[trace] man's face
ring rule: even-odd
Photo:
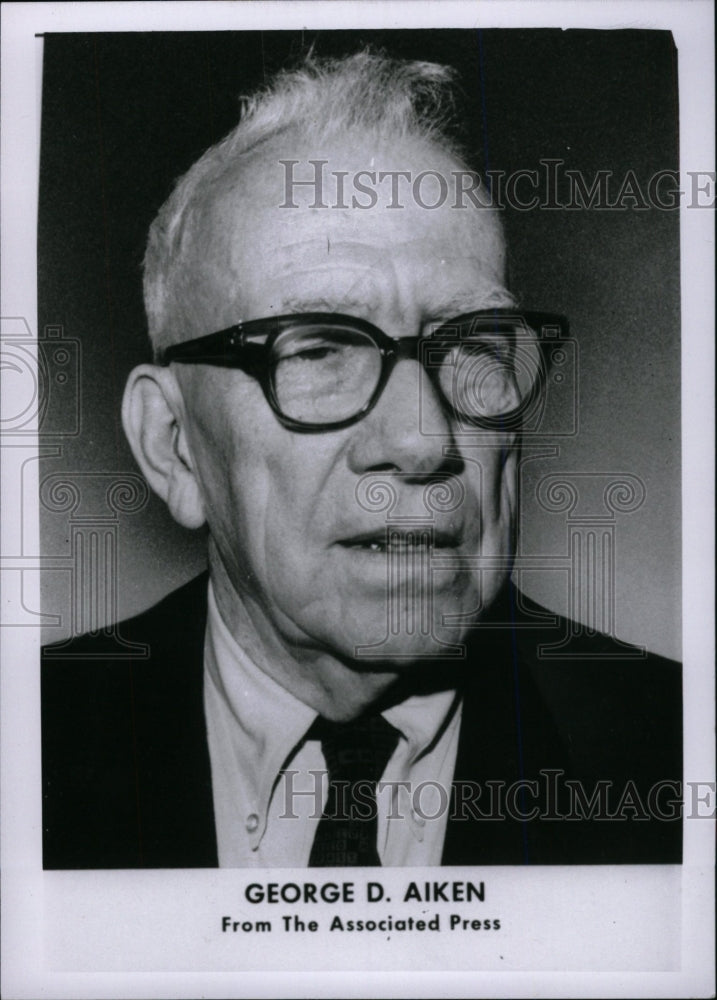
[[[509,556],[515,480],[513,435],[464,429],[453,422],[417,361],[399,361],[376,407],[358,423],[336,432],[302,433],[283,428],[271,411],[257,382],[240,371],[200,365],[179,366],[192,456],[201,485],[211,537],[235,596],[239,594],[264,635],[268,632],[301,658],[324,652],[374,668],[377,659],[397,658],[396,669],[441,651],[441,643],[459,642],[482,609],[491,603],[509,570],[495,558]],[[312,209],[313,189],[294,188],[295,208],[285,208],[285,171],[279,159],[299,159],[295,177],[312,176],[306,161],[318,157],[296,141],[289,152],[277,142],[242,177],[226,179],[195,234],[196,257],[184,336],[199,336],[241,321],[305,311],[339,312],[365,318],[395,338],[427,334],[437,322],[476,309],[511,304],[502,282],[504,250],[498,226],[485,208],[455,208],[450,172],[459,166],[431,146],[408,141],[364,155],[355,139],[332,141],[327,152],[325,202],[335,202],[332,170],[359,170],[439,170],[446,176],[451,195],[439,209],[425,209],[402,188],[402,209],[390,209],[390,184],[378,185],[379,202],[371,209]],[[395,545],[385,547],[386,527],[397,530]],[[420,190],[425,203],[437,198],[427,185]],[[449,495],[436,487],[446,482]]]

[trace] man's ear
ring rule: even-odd
[[[508,517],[513,535],[517,529],[518,478],[522,445],[518,434],[512,436],[512,441],[508,441],[500,452],[500,472],[496,482],[497,492],[494,498],[486,497],[484,503],[498,503],[502,516]]]
[[[184,409],[180,389],[170,369],[146,364],[135,368],[130,375],[125,389],[122,410],[123,426],[136,460],[151,487],[165,502],[175,520],[185,527],[193,529],[201,527],[205,521],[204,505],[184,426]]]

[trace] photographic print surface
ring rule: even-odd
[[[230,995],[233,975],[271,972],[464,973],[622,973],[638,993],[654,976],[684,969],[684,901],[690,898],[698,830],[714,805],[714,783],[685,763],[695,732],[682,724],[699,670],[682,614],[683,560],[683,406],[685,213],[703,206],[712,176],[707,169],[684,176],[679,44],[667,28],[449,26],[343,27],[338,17],[301,27],[288,17],[172,29],[42,32],[36,319],[3,317],[4,368],[34,373],[34,388],[2,423],[22,492],[22,558],[38,511],[37,557],[14,568],[24,625],[42,651],[36,694],[36,875],[43,887],[42,955],[51,974],[102,974],[105,993]]]
[[[48,867],[249,867],[360,863],[362,838],[377,836],[384,865],[674,862],[680,859],[679,813],[657,799],[680,791],[680,691],[679,670],[649,653],[679,654],[679,218],[676,210],[678,111],[674,45],[668,32],[347,31],[48,36],[45,40],[39,255],[41,324],[51,390],[40,433],[76,419],[76,434],[42,464],[43,550],[61,557],[45,575],[48,628],[88,637],[51,645],[45,664],[45,848]],[[205,507],[194,516],[178,508],[156,454],[138,458],[159,500],[135,467],[120,424],[123,390],[133,368],[152,359],[139,292],[146,230],[178,177],[237,125],[237,97],[268,86],[287,67],[297,75],[276,89],[268,125],[259,120],[235,153],[218,152],[161,215],[145,255],[146,293],[158,362],[169,344],[186,408],[198,367],[212,383],[210,406],[189,415],[188,448],[218,455],[192,470]],[[366,783],[365,826],[349,829],[353,803],[326,798],[328,748],[308,727],[317,711],[343,723],[382,703],[401,738],[376,768],[386,800],[374,818],[369,774],[336,772]],[[213,188],[254,173],[266,178],[238,203],[216,196],[237,221],[212,258]],[[131,625],[117,622],[154,604],[206,558],[208,535],[214,553],[208,636],[205,577]],[[154,374],[125,396],[125,423],[140,453],[155,430],[143,408]],[[261,373],[227,356],[227,329],[275,352]],[[256,629],[268,628],[279,647],[247,658],[279,686],[268,692],[233,647],[255,651]],[[348,839],[311,849],[327,809]],[[452,71],[451,103],[439,104],[435,74]],[[415,123],[389,107],[413,99]],[[337,688],[328,701],[306,672]],[[306,666],[328,654],[351,666]],[[414,343],[415,359],[384,353]],[[265,434],[243,433],[241,424],[261,421]],[[426,718],[419,738],[407,706]],[[73,814],[89,805],[82,835]],[[268,777],[254,755],[276,761]],[[302,134],[323,113],[324,131]],[[304,652],[283,662],[289,641]],[[357,105],[348,114],[332,92]],[[203,280],[210,267],[229,280]],[[65,770],[82,772],[73,788]]]

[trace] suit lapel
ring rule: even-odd
[[[443,865],[500,864],[519,864],[524,862],[525,847],[520,826],[500,818],[500,804],[505,786],[513,783],[521,777],[520,735],[516,714],[517,708],[510,661],[504,658],[496,662],[497,644],[493,641],[480,657],[474,653],[469,661],[471,673],[465,685],[459,743],[443,857]]]
[[[137,768],[138,821],[141,837],[143,862],[146,866],[185,867],[217,867],[217,854],[210,764],[203,704],[203,655],[207,608],[207,579],[206,575],[192,582],[158,606],[152,620],[152,630],[143,640],[150,642],[150,660],[133,664],[133,713]]]
[[[442,864],[447,865],[489,864],[518,865],[539,862],[543,832],[541,821],[521,818],[537,803],[533,791],[521,791],[516,783],[527,780],[538,781],[538,806],[545,791],[539,770],[565,765],[566,753],[535,682],[534,642],[525,636],[524,623],[519,619],[513,588],[506,588],[485,627],[478,630],[467,651],[467,669],[460,736]],[[520,631],[511,626],[495,627],[495,622],[513,621]]]

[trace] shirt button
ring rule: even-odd
[[[259,818],[256,813],[252,813],[248,815],[246,822],[246,828],[247,832],[252,833],[256,831],[259,825]]]

